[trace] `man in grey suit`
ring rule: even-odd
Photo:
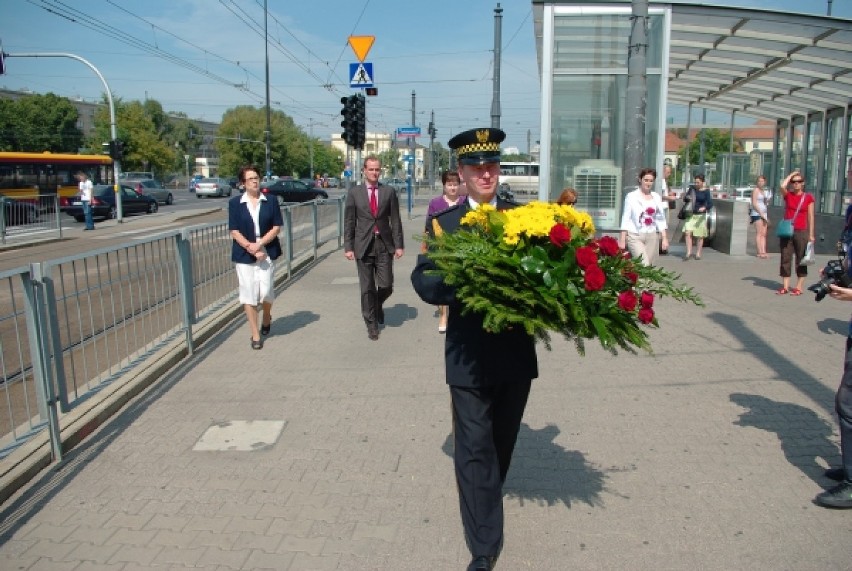
[[[397,196],[393,188],[379,184],[378,180],[381,172],[381,161],[373,155],[364,160],[364,183],[351,188],[347,195],[344,213],[344,254],[347,259],[356,261],[361,295],[361,308],[370,340],[377,340],[379,336],[379,325],[384,324],[384,314],[383,305],[393,292],[393,259],[402,257],[404,250],[403,232]]]

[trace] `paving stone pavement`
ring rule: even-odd
[[[277,294],[272,332],[262,351],[251,351],[247,325],[239,318],[67,455],[62,464],[46,471],[0,507],[0,570],[100,571],[183,570],[462,570],[469,560],[461,532],[451,461],[449,399],[443,376],[443,341],[433,309],[418,300],[409,282],[425,205],[406,224],[407,254],[396,263],[396,289],[386,306],[386,324],[377,343],[369,340],[360,317],[355,266],[336,249]],[[849,308],[830,298],[816,304],[811,296],[776,296],[778,258],[731,257],[705,249],[704,260],[684,262],[675,254],[661,259],[703,295],[704,309],[660,299],[657,304],[661,328],[651,333],[655,354],[612,356],[590,343],[583,358],[567,342],[556,339],[552,351],[539,348],[540,378],[535,381],[506,487],[506,543],[497,570],[589,569],[852,570],[852,511],[830,511],[812,505],[812,497],[830,484],[820,473],[840,460],[832,398],[839,379]]]

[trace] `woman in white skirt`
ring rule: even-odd
[[[239,179],[245,190],[242,195],[229,199],[229,229],[233,240],[231,259],[235,264],[239,285],[239,302],[243,304],[251,331],[251,348],[257,350],[263,347],[262,337],[271,332],[271,310],[274,299],[274,268],[273,261],[281,255],[282,251],[278,236],[283,220],[279,206],[274,198],[270,199],[260,192],[259,170],[253,166],[244,166],[239,173]],[[263,312],[262,323],[258,323],[258,306]]]
[[[659,247],[664,251],[668,250],[667,225],[664,206],[660,194],[652,191],[656,178],[656,170],[651,168],[643,168],[639,174],[639,180],[640,186],[626,195],[621,223],[621,230],[618,242],[621,248],[626,248],[633,258],[641,258],[643,265],[651,265],[655,262]],[[657,240],[662,240],[660,245]]]

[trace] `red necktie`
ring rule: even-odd
[[[376,217],[378,212],[377,189],[374,187],[370,187],[370,209],[373,216]]]

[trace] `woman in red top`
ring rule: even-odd
[[[804,177],[800,171],[794,170],[783,181],[780,188],[780,194],[784,204],[784,219],[793,219],[794,236],[787,238],[780,238],[780,250],[781,254],[780,273],[784,285],[775,294],[783,295],[788,293],[795,296],[801,295],[807,273],[807,266],[801,263],[808,243],[815,243],[814,212],[814,199],[811,194],[804,192]],[[791,275],[791,264],[795,254],[797,280],[796,285],[792,290],[788,289]]]

